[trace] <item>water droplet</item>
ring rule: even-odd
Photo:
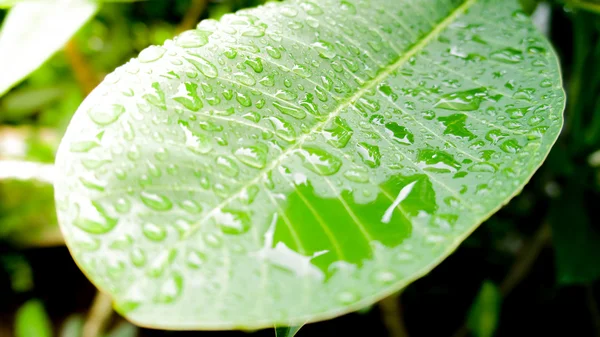
[[[302,119],[306,117],[306,112],[303,110],[290,106],[285,106],[278,102],[272,102],[273,106],[278,109],[281,113],[292,116],[293,117],[297,119]]]
[[[241,234],[247,232],[250,228],[251,224],[251,220],[249,214],[245,212],[240,211],[226,210],[221,210],[213,217],[218,225],[225,234]]]
[[[126,213],[130,210],[131,206],[131,204],[129,200],[124,198],[119,198],[115,203],[115,210],[118,212],[123,214]]]
[[[281,52],[277,49],[271,46],[267,46],[266,49],[266,50],[269,55],[270,56],[275,59],[280,59],[281,57]]]
[[[173,205],[169,198],[165,196],[145,191],[142,191],[140,195],[142,202],[148,207],[154,210],[159,211],[166,211],[171,209]]]
[[[145,223],[142,229],[144,236],[150,240],[158,242],[162,241],[166,238],[167,234],[166,230],[163,228],[155,224],[151,223]]]
[[[344,177],[349,180],[353,182],[361,183],[365,183],[369,182],[369,173],[367,169],[361,168],[354,168],[356,169],[351,169],[344,172]]]
[[[188,122],[179,119],[178,123],[184,132],[185,136],[185,146],[193,152],[201,154],[205,154],[211,151],[212,147],[206,135],[195,132],[190,129]]]
[[[275,78],[273,74],[269,75],[268,75],[259,80],[259,83],[267,87],[273,87],[275,83]]]
[[[295,65],[292,69],[293,72],[299,76],[303,78],[307,78],[311,76],[311,72],[309,68],[307,66],[303,65]]]
[[[222,53],[229,59],[234,59],[237,55],[238,51],[231,47],[229,47],[229,49]]]
[[[427,149],[423,149],[419,151],[417,158],[419,162],[418,165],[426,171],[445,173],[451,172],[454,173],[458,171],[461,167],[461,164],[456,161],[452,155],[443,151],[437,150]]]
[[[544,88],[547,88],[552,86],[552,81],[549,79],[545,79],[540,82],[540,86]]]
[[[328,152],[322,149],[314,147],[304,147],[303,149],[297,150],[304,162],[304,166],[314,172],[320,175],[327,176],[332,175],[338,172],[342,165],[342,161]]]
[[[517,153],[522,147],[518,142],[518,141],[514,139],[510,139],[505,141],[500,145],[500,147],[504,152],[509,153]]]
[[[298,98],[298,95],[295,93],[291,91],[287,90],[278,90],[275,95],[275,97],[288,101],[292,101]]]
[[[218,75],[218,71],[216,66],[201,56],[190,53],[188,54],[194,57],[192,58],[185,58],[188,62],[194,66],[198,71],[208,78],[216,78]]]
[[[346,291],[339,293],[337,297],[337,298],[339,302],[345,305],[347,305],[357,301],[358,300],[358,296],[354,293]]]
[[[375,274],[375,280],[379,283],[383,284],[387,284],[392,283],[395,279],[396,281],[396,276],[393,272],[389,271],[380,271]]]
[[[230,158],[225,156],[218,156],[216,159],[216,164],[219,171],[220,172],[226,175],[231,177],[235,177],[239,174],[239,170],[238,166],[233,159]]]
[[[461,111],[471,111],[479,109],[481,103],[484,98],[487,97],[487,89],[483,88],[474,89],[463,91],[450,93],[442,95],[439,100],[434,107],[448,110]]]
[[[251,100],[248,96],[243,93],[239,92],[236,92],[236,101],[245,107],[250,107],[252,104]]]
[[[161,285],[159,293],[155,300],[161,303],[171,303],[175,301],[181,294],[183,290],[183,277],[180,273],[174,272],[168,278],[165,282]]]
[[[133,243],[133,239],[130,235],[126,234],[124,236],[118,237],[110,243],[109,247],[112,249],[117,250],[124,250],[130,248]]]
[[[155,61],[159,59],[165,54],[166,50],[165,48],[158,46],[151,46],[141,51],[138,57],[138,60],[143,63],[147,63]]]
[[[110,105],[98,105],[89,110],[88,113],[91,119],[97,124],[101,126],[105,126],[110,124],[116,121],[125,111],[124,106],[116,104],[112,104]]]
[[[243,72],[240,72],[233,74],[234,78],[241,83],[247,86],[254,86],[256,83],[256,81],[253,76]]]
[[[202,208],[196,201],[192,200],[185,200],[178,205],[187,212],[191,214],[197,214],[201,212]]]
[[[77,141],[79,142],[74,142],[70,144],[70,148],[69,148],[71,152],[87,152],[96,147],[100,146],[98,142],[94,141]]]
[[[508,47],[494,52],[490,55],[490,58],[497,61],[510,64],[516,64],[523,61],[523,56],[522,52],[516,49]]]
[[[273,116],[275,117],[268,117],[267,119],[271,124],[274,129],[277,136],[289,142],[296,140],[296,133],[294,129],[291,124],[287,122],[283,119],[279,117]]]
[[[302,8],[307,14],[315,16],[320,15],[324,13],[322,9],[315,3],[311,1],[306,1],[299,3]]]
[[[116,225],[118,221],[118,219],[110,217],[105,209],[97,202],[92,202],[89,204],[76,205],[77,216],[73,223],[75,226],[91,234],[102,234],[110,232]]]
[[[497,171],[497,169],[495,165],[490,163],[484,162],[480,162],[482,163],[476,163],[469,167],[468,170],[472,172],[486,172],[493,173]]]
[[[258,146],[250,146],[246,147],[241,147],[235,151],[235,156],[243,163],[251,167],[260,169],[265,167],[267,158],[267,151],[265,148]]]
[[[356,7],[351,3],[347,1],[341,1],[341,5],[340,8],[341,10],[350,14],[356,14],[357,12]]]
[[[256,57],[257,58],[248,58],[244,63],[251,67],[256,73],[260,73],[262,72],[264,68],[263,67],[262,61],[260,58]]]
[[[191,82],[186,82],[179,85],[178,91],[172,99],[182,104],[186,108],[192,111],[196,112],[200,110],[203,106],[202,101],[198,95],[198,84]]]
[[[386,132],[397,142],[401,144],[408,145],[412,145],[414,142],[414,136],[405,126],[401,126],[394,122],[390,122],[385,124]]]
[[[357,149],[360,156],[363,162],[370,167],[375,168],[380,166],[380,162],[381,158],[380,150],[378,146],[369,144],[362,142],[357,145]]]
[[[133,265],[137,267],[143,267],[146,263],[147,260],[145,252],[140,248],[134,248],[130,253],[130,259]]]
[[[251,26],[247,26],[242,33],[242,36],[251,37],[262,37],[265,35],[266,27],[257,25],[253,25]]]
[[[324,59],[330,59],[334,58],[337,54],[335,50],[333,45],[325,41],[321,40],[319,40],[311,45],[319,54],[320,57]]]
[[[206,259],[206,255],[203,253],[199,251],[195,250],[190,250],[192,251],[189,251],[186,258],[186,262],[187,266],[193,269],[198,269],[205,263]]]
[[[353,134],[353,131],[344,119],[337,117],[332,121],[331,125],[327,126],[322,132],[323,136],[324,136],[328,143],[338,148],[342,148],[346,146]]]
[[[196,29],[190,30],[184,32],[177,37],[175,41],[177,45],[183,48],[194,48],[203,46],[207,44],[209,40],[209,36],[212,35],[212,32]]]

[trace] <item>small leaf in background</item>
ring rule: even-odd
[[[492,337],[498,327],[501,308],[501,295],[497,286],[490,281],[485,281],[482,286],[470,310],[468,321],[468,327],[475,337]]]
[[[552,241],[554,246],[557,269],[557,281],[562,284],[585,284],[597,280],[600,276],[600,228],[591,221],[586,204],[586,199],[583,193],[585,188],[574,180],[579,180],[582,174],[575,174],[574,179],[569,183],[559,199],[555,200],[551,208],[549,219],[552,227]]]
[[[34,299],[28,301],[19,308],[16,314],[15,331],[15,337],[52,337],[52,327],[51,322],[47,314],[41,301]]]
[[[87,22],[98,9],[98,4],[91,0],[58,0],[56,1],[26,1],[15,4],[4,21],[0,33],[0,75],[0,95],[3,94],[40,66],[67,42],[83,24]]]
[[[67,92],[65,89],[58,86],[48,86],[50,87],[34,88],[20,88],[9,93],[2,99],[0,106],[0,122],[13,122],[30,117],[37,113],[44,108],[62,98]]]
[[[0,255],[0,264],[7,272],[10,278],[12,290],[15,292],[20,293],[28,291],[33,288],[33,279],[31,267],[26,259],[21,255],[7,255]]]
[[[111,333],[106,334],[105,337],[133,337],[137,336],[139,332],[139,328],[136,326],[126,321],[122,321],[124,322],[121,322],[115,327],[109,332]]]
[[[278,337],[294,337],[301,328],[303,326],[294,326],[290,327],[276,327],[275,330],[275,336]]]
[[[59,337],[81,337],[82,331],[83,331],[84,319],[81,314],[73,314],[66,319],[62,325],[59,335]]]
[[[566,3],[567,7],[573,7],[571,8],[581,9],[592,12],[600,14],[600,2],[595,0],[566,0]]]

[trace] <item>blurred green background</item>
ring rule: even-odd
[[[600,2],[591,0],[542,2],[523,0],[525,8],[552,42],[560,58],[568,100],[565,128],[547,160],[521,194],[479,228],[457,251],[430,274],[411,285],[399,296],[357,313],[304,327],[298,336],[474,336],[600,336],[600,216],[594,212],[600,204]],[[57,54],[0,99],[0,161],[15,160],[52,163],[57,145],[72,115],[85,96],[104,76],[151,44],[160,44],[204,18],[218,18],[226,13],[264,2],[259,0],[149,0],[103,3],[98,13]],[[77,268],[64,245],[55,219],[52,187],[47,183],[32,180],[0,179],[0,336],[34,337],[59,336],[63,337],[202,336],[274,336],[273,330],[253,332],[170,332],[135,328],[101,304],[95,289]],[[95,319],[103,324],[97,329],[89,326]],[[6,10],[0,10],[0,21],[6,16]]]

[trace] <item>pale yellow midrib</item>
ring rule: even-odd
[[[341,113],[345,109],[352,104],[370,90],[385,80],[390,75],[401,67],[413,56],[420,51],[454,21],[458,17],[479,0],[466,0],[454,10],[422,39],[418,42],[395,62],[385,68],[382,72],[340,105],[330,113],[328,118],[322,122],[315,124],[311,129],[296,140],[296,143],[285,150],[269,165],[260,172],[257,176],[241,187],[238,191],[215,206],[201,219],[192,226],[184,236],[184,239],[196,231],[201,224],[236,198],[246,189],[259,181],[266,173],[271,171],[282,163],[286,157],[301,146],[307,138],[316,131],[329,123]]]

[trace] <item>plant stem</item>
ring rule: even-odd
[[[82,337],[98,337],[103,333],[113,313],[111,297],[99,291],[98,291],[94,299],[87,318],[83,327]]]
[[[177,34],[187,30],[194,29],[196,26],[207,5],[207,0],[192,0],[192,4],[186,12],[182,20],[178,26],[176,30]]]
[[[74,73],[81,90],[87,95],[98,85],[99,81],[95,72],[85,58],[76,42],[73,38],[66,45],[64,49],[65,53]]]
[[[595,333],[595,337],[600,337],[600,310],[595,299],[592,285],[586,285],[586,297],[592,320],[594,325]]]
[[[395,294],[385,298],[379,302],[379,306],[383,317],[383,322],[387,329],[389,337],[409,337],[408,333],[404,323],[402,307],[400,301],[400,293]]]
[[[538,230],[528,245],[522,248],[517,257],[509,272],[500,285],[500,291],[505,298],[527,275],[537,259],[543,248],[547,244],[551,237],[551,233],[550,224],[544,223]]]
[[[500,285],[500,290],[503,298],[507,297],[511,292],[528,274],[538,257],[544,247],[549,241],[551,237],[551,231],[549,223],[544,223],[538,230],[528,244],[521,249],[509,271]],[[469,331],[466,321],[453,335],[455,337],[464,337],[468,335]]]

